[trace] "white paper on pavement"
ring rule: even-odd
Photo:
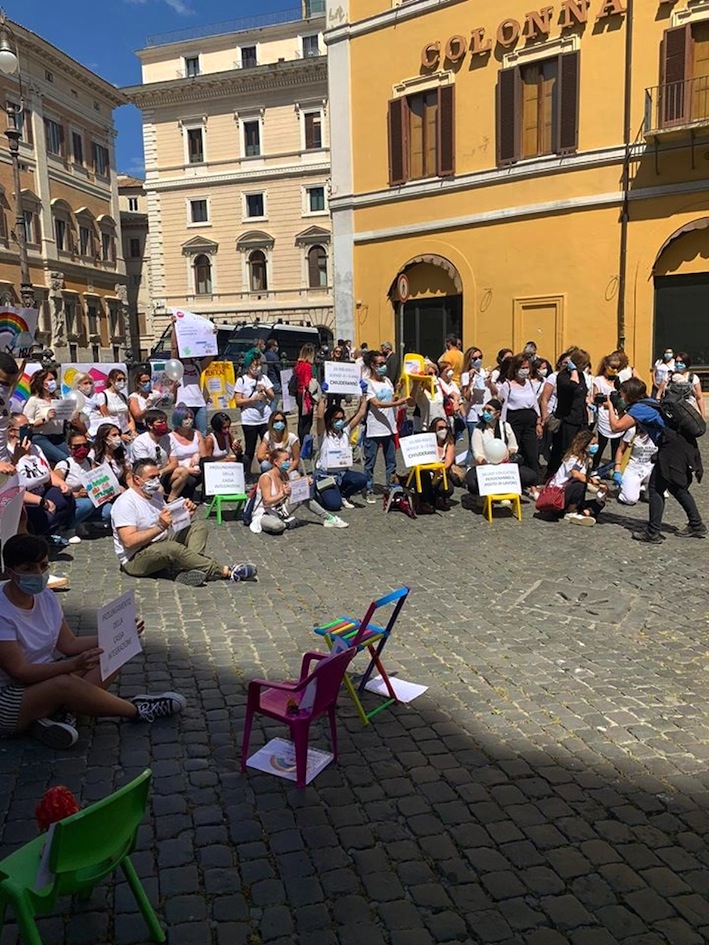
[[[512,494],[521,495],[521,484],[518,464],[513,463],[504,463],[500,464],[484,464],[476,467],[477,480],[480,496]]]
[[[328,387],[327,394],[335,394],[352,395],[359,398],[361,394],[360,382],[361,378],[361,371],[358,365],[353,362],[325,361],[324,366],[324,380]]]
[[[428,687],[422,685],[409,682],[390,676],[389,680],[399,702],[408,703],[427,691]],[[389,697],[389,692],[384,681],[381,676],[376,676],[367,682],[365,689],[385,697]]]
[[[295,745],[291,742],[280,738],[274,738],[250,757],[247,761],[247,766],[251,767],[263,772],[273,774],[292,781],[296,781]],[[305,782],[309,784],[333,759],[333,754],[312,748],[308,748]]]
[[[218,352],[217,335],[214,324],[207,318],[186,310],[172,308],[171,312],[175,317],[175,328],[179,357],[200,359],[200,358],[216,356]]]
[[[422,433],[400,438],[400,447],[403,459],[407,468],[419,465],[435,463],[440,461],[437,446],[437,437],[435,433]]]
[[[292,506],[298,503],[305,502],[310,499],[311,491],[311,486],[308,477],[304,476],[290,481],[290,496],[289,501]]]
[[[136,616],[135,593],[132,589],[100,609],[97,615],[98,644],[104,651],[100,657],[101,676],[104,680],[142,650],[142,646],[137,631]]]
[[[170,528],[170,535],[174,535],[186,528],[191,524],[191,517],[183,498],[180,498],[164,506],[171,513],[172,521]]]

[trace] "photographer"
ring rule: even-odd
[[[694,474],[700,482],[704,472],[696,440],[689,439],[667,426],[660,409],[656,402],[647,398],[646,385],[638,378],[631,378],[622,384],[620,390],[621,401],[609,398],[607,406],[611,431],[616,435],[626,432],[636,424],[641,432],[646,433],[658,448],[648,485],[649,503],[649,520],[646,529],[632,534],[632,538],[639,541],[658,544],[662,542],[661,525],[665,507],[664,491],[668,491],[686,511],[688,526],[675,534],[682,537],[706,538],[707,531],[689,489]],[[621,415],[618,408],[625,408],[625,413]]]

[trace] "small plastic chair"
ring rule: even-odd
[[[264,680],[252,680],[249,685],[242,745],[241,772],[245,772],[253,718],[256,713],[288,724],[295,747],[296,763],[296,786],[306,787],[307,760],[310,726],[314,720],[325,714],[329,716],[333,756],[337,761],[338,749],[335,711],[340,688],[346,669],[357,651],[348,649],[334,654],[309,652],[303,655],[300,676],[297,681],[271,682]],[[318,661],[315,669],[310,673],[310,666],[313,661]],[[299,708],[302,702],[306,702],[307,708]]]
[[[88,897],[97,883],[120,866],[133,894],[154,941],[165,942],[166,937],[129,858],[135,847],[137,832],[145,812],[152,772],[147,769],[136,779],[106,798],[56,823],[53,828],[48,863],[52,875],[49,883],[39,891],[34,888],[41,857],[50,835],[41,835],[0,862],[0,932],[4,923],[6,908],[10,905],[16,917],[21,939],[28,945],[43,945],[33,917],[51,912],[60,896],[77,894]]]
[[[520,495],[515,492],[510,494],[502,494],[485,496],[483,507],[483,514],[490,524],[493,520],[493,503],[497,503],[505,501],[511,502],[513,513],[518,520],[522,521],[522,516]]]
[[[206,512],[205,518],[209,518],[213,510],[216,508],[218,526],[222,526],[222,507],[223,503],[237,503],[235,511],[238,513],[248,500],[248,496],[244,494],[235,494],[233,495],[217,495],[212,497]]]
[[[432,471],[430,472],[440,471],[442,475],[444,489],[448,489],[447,475],[445,465],[442,463],[434,463],[418,465],[411,468],[406,483],[406,487],[410,486],[412,479],[415,479],[415,486],[417,494],[422,492],[421,477],[421,471]]]
[[[422,355],[414,353],[407,353],[404,355],[401,379],[404,386],[406,397],[410,397],[413,383],[419,382],[430,388],[431,396],[435,396],[435,378],[425,372],[425,360]],[[416,370],[411,370],[414,366]]]

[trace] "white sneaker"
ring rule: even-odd
[[[512,502],[509,500],[503,500],[498,503],[498,504],[500,508],[506,508],[508,509],[512,508]]]
[[[69,578],[64,576],[50,575],[47,587],[49,590],[56,590],[68,587],[69,583]]]
[[[328,515],[323,522],[323,526],[327,528],[345,528],[349,527],[349,523],[335,515]]]
[[[347,499],[343,497],[341,497],[341,501],[343,508],[348,509],[350,510],[355,508],[356,506]]]
[[[588,527],[592,527],[596,525],[596,519],[592,516],[587,516],[580,514],[576,514],[572,520],[571,518],[571,523],[576,525]]]
[[[67,539],[69,544],[73,545],[81,543],[82,539],[77,535],[75,534],[73,535]]]
[[[372,492],[367,492],[365,499],[366,503],[371,505],[376,504],[377,500],[375,494]]]

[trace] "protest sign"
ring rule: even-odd
[[[179,357],[192,358],[203,358],[217,355],[218,351],[216,326],[208,319],[190,311],[172,308],[171,312],[175,319],[174,325]]]
[[[57,399],[52,402],[52,408],[55,412],[55,419],[58,421],[69,421],[77,411],[77,405],[75,401],[62,399]]]
[[[206,496],[245,495],[245,484],[244,467],[242,463],[215,462],[206,462],[204,466],[204,491]]]
[[[105,680],[135,655],[143,651],[137,631],[135,593],[132,589],[100,609],[97,615],[98,646],[104,651],[100,656],[101,679]]]
[[[304,476],[290,481],[290,503],[294,504],[310,500],[311,488],[308,477]]]
[[[270,741],[247,760],[247,765],[260,771],[273,774],[291,781],[296,781],[296,771],[295,748],[293,743],[280,738],[275,738]],[[333,758],[333,754],[308,747],[305,780],[308,785],[330,762]]]
[[[184,498],[180,498],[164,506],[171,513],[172,520],[169,533],[173,536],[184,529],[189,527],[191,523],[191,516],[185,504]]]
[[[293,369],[288,369],[280,371],[281,388],[282,392],[283,410],[286,413],[296,409],[297,405],[296,401],[290,394],[288,390],[288,385],[293,375]]]
[[[489,464],[476,466],[477,480],[480,496],[511,494],[521,495],[521,485],[518,465],[513,463],[503,463],[495,465]]]
[[[422,433],[400,438],[400,447],[405,465],[408,469],[414,466],[440,462],[437,446],[437,437],[435,433]]]
[[[94,393],[102,393],[106,388],[110,371],[114,369],[121,370],[125,375],[127,371],[125,363],[117,362],[86,362],[82,363],[63,363],[61,370],[61,395],[66,396],[72,388],[79,375],[87,374],[92,378],[94,385]]]
[[[120,493],[120,485],[110,466],[105,462],[83,474],[83,480],[85,489],[94,506],[98,507],[116,498]]]
[[[27,308],[17,308],[10,306],[0,306],[0,351],[7,352],[21,358],[29,355],[33,346],[39,313],[37,309]]]
[[[327,394],[339,394],[355,396],[359,398],[362,392],[360,387],[361,369],[356,363],[348,362],[326,361],[324,365],[324,380],[328,387]]]
[[[224,410],[235,407],[234,390],[236,380],[233,363],[229,361],[214,361],[202,373],[201,383],[213,409],[218,410]]]

